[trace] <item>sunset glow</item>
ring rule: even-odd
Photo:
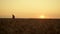
[[[40,18],[42,18],[42,19],[46,17],[43,15],[41,15]]]
[[[44,18],[46,17],[42,15],[41,17],[41,14],[43,14],[51,18],[60,18],[60,0],[0,0],[0,18],[11,18],[12,13],[13,14],[17,17],[15,18],[38,18],[39,17],[40,18]],[[39,16],[37,17],[35,16]]]

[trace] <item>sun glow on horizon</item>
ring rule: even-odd
[[[43,15],[41,15],[40,18],[43,19],[46,17]]]

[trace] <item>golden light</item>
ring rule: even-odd
[[[42,19],[46,17],[43,15],[41,15],[40,18],[42,18]]]

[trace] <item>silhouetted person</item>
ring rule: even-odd
[[[15,19],[15,17],[16,16],[12,15],[12,19]]]

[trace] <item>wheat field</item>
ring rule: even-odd
[[[17,19],[5,18],[0,18],[0,34],[60,34],[60,19],[25,19],[17,18],[19,19],[15,18]]]

